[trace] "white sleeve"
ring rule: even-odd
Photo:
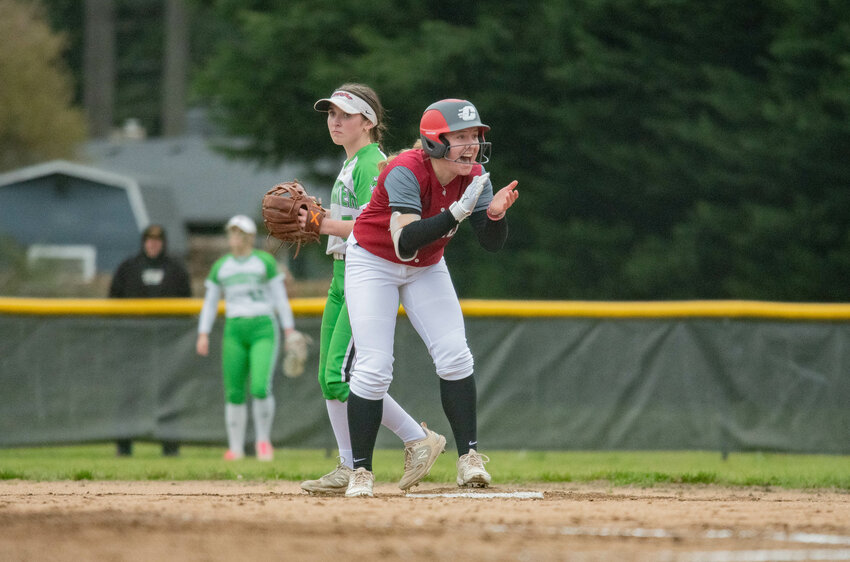
[[[273,307],[278,313],[281,325],[283,329],[293,329],[295,326],[294,317],[285,287],[284,282],[284,275],[280,274],[268,281]]]
[[[210,334],[218,312],[218,304],[221,294],[221,290],[218,284],[206,279],[205,284],[206,291],[204,301],[200,315],[198,329],[198,333],[203,334]]]

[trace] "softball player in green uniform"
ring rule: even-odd
[[[254,248],[257,225],[246,215],[236,215],[226,225],[228,242],[231,252],[215,262],[205,282],[206,293],[199,321],[196,351],[205,357],[209,352],[209,334],[215,322],[220,296],[224,293],[226,312],[222,346],[222,362],[225,396],[225,418],[229,448],[223,457],[227,460],[238,460],[244,457],[244,443],[248,417],[246,398],[246,381],[251,392],[257,460],[270,461],[274,458],[270,434],[274,417],[275,401],[272,391],[273,374],[276,366],[280,340],[279,322],[287,337],[295,332],[294,320],[281,274],[272,255]]]
[[[313,107],[318,111],[327,112],[327,124],[332,141],[345,149],[347,158],[332,188],[330,209],[321,226],[321,233],[330,235],[326,253],[334,258],[333,275],[322,319],[318,377],[339,450],[340,462],[336,469],[318,479],[302,482],[302,489],[310,493],[345,494],[354,462],[349,434],[346,402],[349,395],[349,378],[355,355],[349,317],[343,289],[346,240],[352,230],[355,219],[368,202],[376,184],[380,163],[387,160],[379,146],[383,131],[383,108],[376,93],[370,87],[360,84],[346,84],[341,86],[328,98],[318,100]],[[403,491],[413,486],[426,476],[437,457],[445,448],[445,438],[427,428],[424,423],[420,425],[391,398],[384,401],[382,423],[396,434],[405,444],[405,470],[399,486]],[[301,218],[306,221],[306,212]]]

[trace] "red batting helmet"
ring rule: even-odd
[[[473,127],[479,127],[479,142],[484,144],[484,133],[490,130],[490,127],[482,123],[477,110],[471,102],[458,99],[446,99],[431,104],[424,112],[420,122],[420,136],[424,151],[431,157],[437,159],[445,157],[449,149],[449,145],[443,136],[446,133]]]

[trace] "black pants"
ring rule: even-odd
[[[127,439],[116,440],[117,450],[117,456],[132,456],[132,440]],[[163,456],[179,456],[179,442],[173,441],[162,441],[162,452]]]

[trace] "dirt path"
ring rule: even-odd
[[[850,560],[850,493],[716,488],[712,487],[616,488],[569,484],[489,488],[488,493],[538,492],[542,499],[459,497],[416,498],[403,496],[393,484],[377,484],[375,499],[306,496],[294,482],[241,483],[237,482],[75,482],[37,483],[13,480],[0,482],[0,560],[23,561],[113,560],[118,561],[177,560],[185,561],[286,560],[535,560],[686,560],[690,561],[757,560]],[[418,494],[457,494],[460,490],[426,483],[412,491]]]

